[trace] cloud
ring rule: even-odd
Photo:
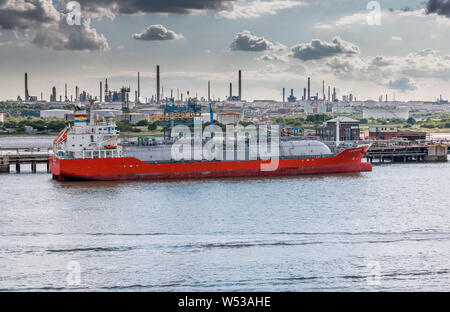
[[[429,14],[435,13],[439,15],[442,15],[450,18],[450,1],[448,0],[429,0],[427,4],[426,12]]]
[[[287,58],[285,56],[272,54],[266,54],[256,58],[259,61],[276,62],[286,63],[287,62]]]
[[[316,71],[333,74],[337,78],[345,80],[364,81],[371,82],[385,86],[391,84],[392,88],[396,87],[401,90],[401,86],[405,87],[405,90],[410,90],[415,85],[412,79],[433,79],[445,81],[450,81],[450,56],[439,51],[430,49],[425,49],[401,57],[399,56],[392,57],[380,56],[363,58],[359,56],[347,57],[349,56],[337,56],[332,58],[322,65],[318,65]],[[406,85],[405,77],[411,81]],[[391,80],[386,80],[387,76]]]
[[[90,22],[93,17],[99,19],[106,16],[112,19],[117,14],[132,15],[150,13],[170,13],[189,14],[201,11],[212,10],[220,11],[233,9],[236,0],[144,0],[78,0],[82,10],[82,25],[76,26],[71,26],[64,24],[66,16],[65,9],[70,0],[61,0],[57,1],[61,9],[59,12],[53,5],[54,0],[0,0],[0,28],[24,33],[33,43],[40,47],[44,47],[59,51],[63,50],[82,51],[104,51],[110,49],[105,35],[100,34],[92,27]],[[160,33],[162,40],[173,37],[179,39],[181,35],[168,31],[165,35]],[[145,40],[147,34],[150,38],[154,33],[154,29],[148,33],[142,33],[141,39]]]
[[[408,78],[403,77],[394,81],[391,80],[387,85],[387,87],[389,87],[391,89],[401,90],[402,92],[411,91],[417,90],[417,86],[416,86],[414,81],[413,81]]]
[[[83,19],[81,26],[69,26],[67,23],[65,18],[61,18],[59,22],[36,30],[34,38],[32,42],[38,46],[43,48],[47,48],[58,51],[68,50],[71,51],[104,51],[109,50],[109,46],[105,36],[97,33],[95,29],[91,28],[90,19]]]
[[[228,19],[249,18],[256,18],[260,17],[264,15],[275,15],[278,11],[283,10],[290,9],[295,7],[308,5],[304,1],[290,0],[278,0],[264,1],[256,0],[252,1],[240,0],[234,5],[232,10],[223,10],[217,13],[216,16],[218,18]]]
[[[360,25],[367,24],[367,13],[355,13],[355,14],[347,16],[342,17],[335,22],[333,23],[323,23],[315,25],[313,28],[317,29],[321,29],[325,30],[334,29],[337,27],[341,28],[344,27],[348,27],[354,25]]]
[[[163,25],[157,24],[159,25],[152,25],[144,31],[141,33],[135,33],[132,37],[137,40],[156,41],[161,41],[174,40],[183,39],[183,35],[175,33],[176,32],[166,29]]]
[[[335,37],[331,43],[317,39],[312,40],[310,43],[303,43],[296,45],[291,48],[291,56],[299,59],[303,61],[317,60],[337,55],[355,55],[360,53],[359,47],[349,42],[343,40],[339,37]]]
[[[441,0],[434,1],[430,0],[428,3],[428,9],[422,8],[412,9],[414,8],[405,7],[398,10],[390,9],[381,12],[381,22],[383,26],[399,23],[405,24],[408,21],[416,24],[419,19],[432,22],[446,26],[450,25],[450,23],[445,16],[450,17],[450,10],[448,9],[450,0],[446,0],[447,5]],[[362,27],[373,27],[368,22],[368,12],[359,12],[351,15],[341,17],[335,21],[324,23],[320,23],[313,26],[314,29],[323,30],[329,30],[336,31],[337,27],[339,29],[353,30],[355,29],[359,30]],[[430,3],[437,3],[441,5],[430,5]]]
[[[236,0],[78,0],[84,10],[97,13],[104,13],[106,9],[112,14],[123,14],[130,15],[150,13],[171,13],[188,14],[206,10],[232,10],[233,7]],[[64,4],[70,0],[63,0]]]
[[[58,51],[66,50],[75,51],[104,51],[110,49],[105,37],[92,28],[90,24],[91,20],[88,18],[83,19],[81,25],[77,25],[69,26],[66,20],[67,13],[58,12],[50,0],[37,0],[33,1],[19,0],[0,0],[0,27],[6,29],[24,33],[26,38],[30,38],[33,43],[39,47],[52,49]]]
[[[370,66],[379,67],[381,67],[391,65],[391,60],[390,60],[383,56],[375,56],[370,63]]]
[[[280,44],[274,44],[266,39],[262,37],[258,37],[253,35],[247,30],[238,33],[235,38],[231,45],[231,50],[235,51],[258,52],[266,51],[271,50],[282,50],[286,47]]]
[[[32,2],[23,0],[0,0],[0,28],[8,30],[17,30],[21,31],[35,27],[39,27],[43,24],[50,24],[59,21],[59,13],[53,6],[50,0],[37,0]]]

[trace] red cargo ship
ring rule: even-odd
[[[62,131],[54,142],[54,156],[50,157],[50,169],[55,180],[100,180],[104,181],[123,180],[193,179],[198,178],[281,176],[287,176],[355,172],[372,171],[372,165],[361,161],[370,146],[364,145],[346,149],[336,153],[332,153],[329,147],[322,142],[311,140],[282,139],[279,143],[279,152],[273,168],[264,169],[272,162],[253,155],[248,145],[243,144],[231,153],[225,148],[218,160],[208,160],[202,157],[198,160],[174,160],[173,153],[175,141],[140,140],[136,144],[124,143],[119,144],[119,134],[114,123],[108,117],[106,122],[99,123],[92,120],[88,125],[86,113],[80,113],[75,116],[75,125]],[[191,156],[195,153],[192,145]],[[238,145],[233,143],[233,148]]]

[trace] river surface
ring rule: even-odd
[[[0,174],[0,193],[2,197],[0,212],[0,290],[27,291],[69,290],[82,291],[430,291],[450,291],[450,163],[432,164],[389,164],[375,167],[371,173],[267,179],[227,179],[168,182],[57,182],[44,172],[46,166],[38,167],[42,172],[33,175],[25,164],[21,174]]]

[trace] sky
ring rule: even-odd
[[[150,97],[156,93],[155,72],[156,64],[161,66],[161,82],[165,96],[169,96],[171,90],[207,97],[207,81],[211,79],[212,95],[225,99],[231,81],[237,96],[237,71],[243,70],[243,100],[267,99],[282,100],[282,88],[294,89],[294,95],[301,97],[309,75],[312,80],[312,94],[322,94],[322,82],[336,88],[339,96],[353,93],[358,100],[378,99],[380,95],[388,95],[389,99],[432,101],[439,97],[450,99],[450,0],[387,0],[377,1],[353,0],[81,0],[77,2],[64,0],[0,0],[0,100],[16,99],[18,95],[24,97],[24,73],[29,72],[29,94],[49,99],[51,88],[56,85],[58,96],[63,94],[64,84],[68,83],[69,93],[75,95],[75,86],[94,95],[99,95],[99,82],[108,79],[110,89],[118,89],[122,86],[131,86],[133,99],[137,85],[137,71],[141,72],[141,97]]]

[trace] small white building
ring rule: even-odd
[[[4,113],[0,113],[0,122],[3,123],[4,123],[6,118],[6,114]]]
[[[40,117],[43,118],[55,118],[66,119],[66,115],[74,114],[73,113],[73,111],[69,110],[57,109],[53,109],[51,110],[41,110],[40,113]]]

